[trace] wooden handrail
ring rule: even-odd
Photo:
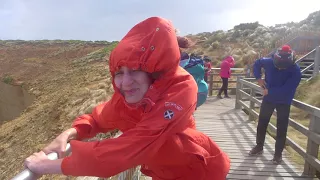
[[[316,51],[316,48],[314,49],[303,56],[296,61],[296,63],[299,63],[305,58]]]
[[[304,174],[313,177],[316,175],[320,178],[320,161],[318,157],[320,141],[320,108],[318,108],[294,99],[291,105],[297,108],[308,113],[311,117],[309,127],[306,127],[301,124],[290,118],[289,119],[289,126],[293,127],[293,128],[306,136],[308,141],[306,150],[288,137],[287,138],[286,143],[300,155],[305,159]],[[255,104],[260,106],[262,102],[254,96],[257,94],[262,94],[262,88],[255,84],[245,79],[238,77],[237,82],[236,97],[236,101],[235,105],[236,109],[241,109],[243,106],[249,113],[249,120],[253,120],[258,119],[259,113],[255,109]],[[269,127],[271,131],[275,133],[277,128],[269,122]],[[244,101],[243,97],[245,97],[248,102],[249,100],[249,105]],[[276,117],[276,110],[274,114]],[[245,86],[246,90],[243,90]],[[247,92],[249,89],[250,93]]]
[[[309,70],[310,69],[314,66],[314,63],[311,64],[305,68],[301,71],[302,74]]]
[[[243,68],[230,68],[232,72],[233,71],[243,71],[245,69]],[[220,70],[222,68],[211,68],[211,70]]]
[[[221,88],[215,88],[213,87],[214,83],[220,84],[223,81],[219,80],[214,80],[214,76],[219,76],[220,74],[214,71],[220,71],[221,68],[211,68],[211,71],[209,75],[208,83],[209,87],[208,86],[209,92],[209,96],[212,96],[213,94],[213,90],[218,90]],[[247,75],[244,72],[245,68],[231,68],[231,71],[237,71],[237,73],[231,73],[231,79],[235,77],[242,77]],[[232,80],[230,80],[229,83],[235,83],[238,81]],[[229,88],[227,89],[236,89],[233,87]]]

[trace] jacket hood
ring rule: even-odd
[[[119,43],[115,49],[112,52],[110,56],[109,66],[112,77],[114,74],[120,67],[125,66],[131,69],[139,69],[146,72],[151,73],[158,73],[165,74],[175,70],[178,66],[180,58],[180,53],[176,35],[175,33],[175,29],[172,24],[172,23],[165,19],[158,17],[151,17],[135,25]]]
[[[168,83],[179,67],[180,57],[180,52],[174,26],[168,20],[158,17],[151,17],[139,23],[132,28],[119,43],[111,53],[109,63],[109,69],[112,76],[114,78],[116,72],[123,66],[136,70],[141,70],[151,74],[154,80],[144,97],[140,102],[133,104],[125,103],[130,106],[136,107],[146,103],[149,104],[154,104],[157,100],[159,96],[167,87]],[[118,89],[115,85],[113,80],[113,86],[115,91],[115,95],[121,95]]]
[[[234,58],[232,56],[228,56],[224,58],[226,59],[222,60],[225,61],[230,62],[230,63],[234,61]]]

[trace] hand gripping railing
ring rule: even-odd
[[[135,167],[134,167],[120,173],[115,176],[111,177],[120,180],[130,180],[134,179],[135,180],[139,180],[140,178],[140,170],[139,166]],[[25,169],[14,177],[12,180],[34,180],[37,178],[36,174],[35,174],[28,169]],[[50,160],[54,160],[58,159],[58,154],[56,153],[51,153],[47,155]],[[66,155],[69,155],[71,152],[71,147],[69,143],[68,143],[66,147]],[[116,138],[120,136],[122,132],[118,132],[117,134],[110,138]]]
[[[12,180],[32,180],[36,179],[36,174],[31,171],[27,168],[25,169],[14,177],[13,176]],[[53,160],[59,159],[58,158],[58,153],[51,153],[47,155],[48,159]],[[68,155],[71,151],[71,147],[69,143],[68,143],[66,147],[66,154]]]

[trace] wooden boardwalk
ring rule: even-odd
[[[221,147],[223,151],[227,153],[231,161],[231,167],[227,179],[241,179],[246,180],[250,179],[259,180],[309,180],[310,178],[301,176],[302,174],[302,167],[298,168],[290,161],[288,152],[285,150],[283,154],[283,163],[279,165],[275,165],[270,161],[273,157],[275,140],[267,134],[267,136],[263,154],[257,157],[251,157],[247,154],[255,144],[256,128],[256,123],[248,121],[248,116],[241,110],[234,109],[235,103],[235,99],[217,99],[214,97],[210,97],[205,104],[200,107],[195,113],[197,129],[208,135]],[[99,179],[93,177],[78,177],[77,180],[88,180]],[[142,176],[139,180],[151,180],[151,177]]]
[[[210,97],[205,104],[200,107],[195,113],[197,129],[211,137],[222,149],[222,150],[228,154],[231,160],[231,168],[227,179],[253,179],[257,180],[262,179],[275,179],[279,180],[292,179],[309,179],[301,176],[302,172],[301,168],[297,168],[290,162],[288,152],[284,151],[283,163],[279,165],[275,165],[270,161],[273,157],[274,149],[274,140],[267,134],[263,155],[256,157],[251,157],[247,154],[255,144],[256,124],[253,122],[248,121],[248,116],[241,110],[234,109],[235,105],[235,99],[217,99],[214,97]]]

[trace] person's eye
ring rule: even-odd
[[[118,72],[116,72],[115,75],[116,76],[122,75],[124,73],[120,71]]]
[[[136,74],[140,73],[142,71],[140,70],[132,70],[131,73]]]

